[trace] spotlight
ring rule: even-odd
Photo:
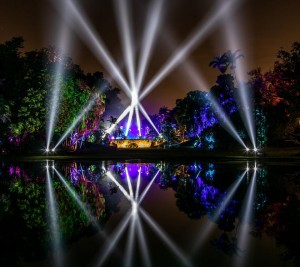
[[[50,151],[47,147],[45,150],[46,154],[47,153]]]
[[[255,148],[252,150],[256,153],[258,150],[259,149]]]
[[[135,215],[137,213],[137,209],[138,207],[136,201],[132,201],[132,215]]]
[[[250,150],[247,146],[246,148],[246,152],[249,152]]]
[[[50,151],[55,152],[55,148],[54,148]]]
[[[48,168],[49,170],[49,165],[48,164],[45,166],[47,170]]]
[[[255,172],[258,170],[256,162],[253,169]]]

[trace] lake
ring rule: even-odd
[[[188,162],[168,161],[142,162],[137,160],[120,162],[88,160],[82,161],[2,161],[0,171],[0,245],[0,266],[174,266],[299,266],[300,262],[299,246],[300,234],[300,169],[297,163],[246,161],[214,161],[210,159],[202,162],[189,160]]]

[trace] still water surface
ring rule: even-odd
[[[297,164],[262,163],[253,161],[224,163],[208,162],[192,162],[188,163],[164,162],[147,163],[139,162],[112,162],[76,161],[62,162],[45,161],[41,162],[1,162],[0,175],[0,240],[1,244],[0,257],[0,266],[248,266],[299,266],[300,214],[300,169]]]

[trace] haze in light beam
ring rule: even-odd
[[[237,131],[233,125],[231,121],[223,109],[212,94],[207,94],[207,98],[210,102],[212,107],[215,112],[215,113],[218,118],[219,122],[230,135],[246,149],[247,148],[245,144],[239,135]]]
[[[184,43],[175,51],[171,57],[163,66],[154,77],[145,87],[143,91],[140,96],[140,100],[147,96],[159,83],[180,63],[184,60],[187,55],[198,45],[217,24],[225,13],[229,11],[234,6],[232,5],[238,1],[236,0],[224,0],[216,9],[211,16],[209,16],[208,20],[203,26],[202,24],[197,26],[196,29]]]
[[[61,137],[57,143],[54,147],[53,149],[56,149],[67,137],[70,133],[77,125],[81,120],[84,115],[89,112],[92,107],[94,106],[97,96],[94,96],[88,103],[82,111],[77,117],[73,123],[70,126],[64,133]]]
[[[161,18],[162,8],[164,0],[154,0],[156,1],[152,1],[149,11],[147,15],[145,28],[142,41],[141,50],[139,61],[137,77],[136,83],[137,91],[139,91],[143,81],[148,66],[148,62],[153,50],[155,40],[157,35],[159,22],[161,21]]]
[[[247,72],[245,66],[245,60],[238,59],[236,63],[236,67],[234,73],[236,77],[238,90],[235,91],[235,92],[240,103],[241,108],[238,109],[242,118],[251,141],[254,148],[256,148],[255,124],[254,121],[254,103],[250,90],[246,85],[247,77]],[[223,19],[224,23],[224,27],[226,40],[229,47],[232,52],[239,51],[241,48],[244,52],[244,44],[241,42],[239,34],[243,31],[238,28],[238,24],[231,12],[225,14]]]
[[[52,242],[54,253],[54,258],[55,266],[59,267],[63,265],[63,260],[61,254],[61,240],[60,227],[58,221],[58,212],[57,205],[54,192],[50,174],[49,169],[48,161],[47,160],[46,171],[46,177],[47,185],[46,183],[47,193],[47,197],[49,209],[49,214],[50,230]]]
[[[130,82],[130,86],[133,91],[135,87],[135,69],[134,62],[135,62],[133,37],[132,28],[132,24],[130,20],[130,15],[132,15],[129,9],[129,5],[128,0],[114,0],[114,5],[116,12],[116,19],[118,23],[118,28],[122,46],[122,50]]]
[[[47,113],[47,123],[46,127],[47,133],[47,138],[46,149],[49,150],[51,141],[54,133],[54,130],[59,112],[61,99],[61,89],[64,76],[64,60],[61,62],[56,62],[54,79],[53,86],[51,89],[49,103],[49,110]],[[69,37],[67,25],[63,24],[65,25],[61,25],[60,32],[58,38],[57,47],[61,50],[57,53],[63,53],[66,49],[68,45]],[[63,60],[64,58],[63,54],[62,56]]]
[[[64,0],[67,4],[68,8],[72,13],[74,18],[71,22],[71,24],[85,43],[90,47],[95,56],[105,67],[109,71],[111,75],[121,87],[123,89],[127,96],[131,98],[131,91],[127,83],[117,65],[108,51],[99,35],[98,35],[89,22],[86,16],[82,15],[84,14],[82,10],[79,11],[79,7],[71,0]],[[74,27],[77,25],[79,27]]]

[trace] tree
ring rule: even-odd
[[[275,62],[273,69],[263,74],[259,68],[250,72],[251,77],[250,81],[255,93],[256,106],[259,110],[263,111],[266,115],[269,126],[269,134],[268,138],[272,144],[277,144],[281,141],[287,141],[296,144],[300,143],[299,127],[300,109],[300,49],[300,43],[295,42],[292,46],[291,52],[280,49],[277,56],[279,60]]]

